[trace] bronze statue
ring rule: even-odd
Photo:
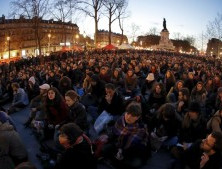
[[[167,30],[166,26],[166,22],[165,17],[163,21],[163,26],[164,30]]]

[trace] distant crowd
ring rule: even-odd
[[[107,162],[115,168],[138,168],[144,166],[152,155],[162,149],[170,153],[173,159],[171,169],[184,169],[188,167],[192,169],[221,169],[222,163],[222,62],[212,57],[201,57],[193,55],[185,55],[178,53],[155,51],[129,51],[125,50],[113,51],[98,51],[94,50],[75,53],[54,53],[47,57],[34,57],[0,65],[0,169],[21,169],[25,166],[31,168],[35,168],[28,160],[28,155],[10,115],[14,113],[18,113],[28,106],[30,112],[23,126],[32,129],[41,146],[41,154],[36,154],[43,163],[45,168],[65,169],[74,168],[78,169],[83,168],[90,169],[97,168],[97,164],[103,161]],[[10,102],[8,110],[2,106]]]

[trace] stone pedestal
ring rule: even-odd
[[[156,50],[161,50],[174,51],[175,47],[174,48],[173,44],[169,38],[169,31],[166,29],[164,29],[160,32],[161,38],[159,42],[159,45],[157,45],[153,46],[153,49]]]

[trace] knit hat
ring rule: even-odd
[[[35,82],[36,82],[34,77],[33,76],[29,78],[29,82],[30,80],[33,84],[34,86]]]
[[[153,73],[149,73],[146,79],[146,80],[151,81],[152,81],[156,78],[154,78],[154,74]]]
[[[48,90],[50,89],[50,85],[45,83],[46,84],[44,84],[38,87],[41,89]]]
[[[63,125],[60,130],[61,135],[62,134],[65,134],[68,138],[68,139],[70,142],[70,144],[74,144],[76,142],[77,138],[83,134],[83,132],[80,128],[79,126],[74,123],[70,123]]]
[[[199,112],[201,112],[201,108],[199,103],[195,101],[194,101],[192,102],[191,102],[189,106],[188,111],[193,112],[201,113]]]

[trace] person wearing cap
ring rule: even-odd
[[[29,100],[32,100],[35,96],[39,95],[40,89],[39,91],[39,86],[38,81],[37,83],[34,77],[34,76],[33,76],[29,78],[27,88],[27,92]]]
[[[8,122],[7,117],[3,114],[1,112],[0,123],[0,168],[3,169],[14,169],[16,165],[17,165],[28,160],[28,155],[24,145],[23,146],[22,141],[19,135],[15,130],[13,126]]]
[[[153,73],[149,73],[146,78],[145,83],[142,85],[141,90],[141,94],[144,96],[145,100],[148,100],[149,97],[154,84],[156,83],[156,81]]]
[[[33,120],[40,121],[44,120],[45,114],[43,108],[43,103],[45,102],[47,94],[47,92],[50,88],[49,84],[46,83],[39,86],[40,92],[40,94],[31,100],[30,107],[30,112],[28,120],[24,123],[25,127],[28,127],[31,123]]]
[[[74,123],[69,123],[64,125],[63,125],[60,130],[59,141],[60,143],[65,149],[64,153],[61,156],[57,161],[54,169],[74,169],[72,168],[79,169],[96,169],[96,161],[93,155],[92,144],[90,140],[79,127],[79,126]]]

